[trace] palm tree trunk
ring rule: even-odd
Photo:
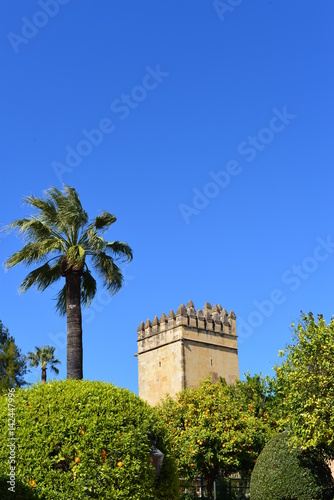
[[[46,383],[46,367],[42,367],[42,378],[41,376],[42,380],[42,383]]]
[[[81,284],[81,272],[72,271],[66,274],[66,303],[67,325],[67,378],[76,379],[83,379],[83,357],[82,334],[82,327],[81,304],[80,298]]]

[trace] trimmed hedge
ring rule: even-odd
[[[166,429],[154,409],[128,390],[118,388],[108,383],[72,380],[58,382],[40,383],[28,389],[18,389],[15,393],[16,442],[15,453],[16,495],[8,491],[5,476],[9,473],[8,455],[8,401],[6,395],[0,397],[0,498],[44,499],[49,500],[89,499],[93,498],[125,500],[173,499],[179,498],[179,487],[176,466],[172,457]],[[150,431],[156,435],[158,447],[165,455],[160,477],[156,477],[150,454],[150,443],[148,437]]]
[[[303,452],[298,449],[291,449],[288,445],[288,434],[285,432],[274,437],[268,442],[259,456],[251,476],[250,492],[251,500],[333,500],[334,494],[334,484],[330,470],[320,453],[305,451]]]

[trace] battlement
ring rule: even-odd
[[[199,330],[203,333],[214,334],[222,336],[232,336],[236,337],[236,314],[232,311],[228,314],[226,310],[221,305],[216,304],[212,307],[209,301],[205,303],[203,309],[196,310],[192,301],[190,299],[186,307],[183,303],[179,306],[175,314],[173,310],[169,311],[168,318],[163,311],[159,319],[156,315],[153,320],[147,319],[146,324],[142,321],[137,330],[139,342],[145,339],[173,329],[180,326],[188,327]]]
[[[221,376],[230,384],[239,378],[238,354],[236,324],[236,316],[233,311],[229,313],[217,303],[213,307],[207,301],[202,309],[196,310],[191,299],[186,305],[181,304],[175,314],[172,309],[167,317],[165,313],[161,314],[160,319],[156,315],[153,320],[147,319],[146,324],[142,321],[137,329],[138,337],[138,354],[139,396],[154,405],[168,393],[173,397],[184,388],[198,386],[201,380],[207,377],[211,377],[212,381],[217,382]]]

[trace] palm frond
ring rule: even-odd
[[[40,215],[40,219],[47,224],[52,226],[56,224],[58,217],[57,210],[55,205],[50,198],[44,199],[39,198],[32,196],[26,196],[23,200],[25,203],[30,205],[39,210]]]
[[[6,270],[22,262],[26,265],[29,265],[33,263],[37,263],[42,262],[46,259],[49,252],[48,246],[43,243],[35,242],[28,243],[20,250],[11,255],[5,262]]]
[[[61,316],[66,315],[66,285],[64,285],[58,293],[57,296],[56,310]]]
[[[19,228],[23,226],[27,223],[28,223],[30,219],[28,218],[24,218],[20,219],[13,221],[2,228],[2,231],[11,232],[15,229],[19,227]]]
[[[65,223],[67,228],[70,229],[70,238],[73,245],[78,242],[79,231],[87,224],[88,220],[87,212],[83,208],[78,195],[74,188],[64,185],[64,194],[55,188],[52,188],[48,191],[53,198],[57,206],[59,219]]]
[[[117,218],[112,214],[106,211],[104,211],[101,215],[97,216],[89,225],[87,229],[88,232],[95,229],[95,230],[100,231],[102,235],[106,230],[108,230],[111,225],[116,222]]]
[[[78,243],[78,235],[80,231],[88,221],[88,214],[83,210],[79,197],[74,188],[65,185],[63,192],[53,186],[45,192],[46,199],[42,200],[34,197],[27,197],[26,201],[32,204],[41,211],[37,218],[48,223],[58,235],[64,234],[66,240],[72,244]]]
[[[61,363],[60,362],[60,361],[56,359],[55,361],[54,359],[50,367],[51,371],[52,371],[58,375],[59,373],[59,369],[55,366],[53,365],[57,362]]]
[[[97,251],[105,251],[106,247],[106,242],[100,234],[102,234],[117,220],[115,216],[105,211],[102,215],[96,217],[88,226],[82,235],[82,243],[88,250]]]
[[[43,291],[50,285],[56,281],[61,278],[61,257],[59,257],[56,262],[52,266],[48,262],[34,270],[29,273],[23,281],[20,288],[21,293],[25,292],[32,286],[36,286],[38,291]]]
[[[105,251],[106,247],[106,242],[103,237],[98,235],[97,231],[95,229],[91,229],[83,234],[81,239],[83,247],[89,252],[94,252]]]
[[[114,294],[118,292],[121,288],[123,283],[123,276],[121,271],[119,267],[114,263],[113,259],[104,252],[102,252],[92,255],[92,259],[94,267],[99,274],[103,281],[104,285],[110,293]]]
[[[18,228],[18,234],[23,236],[27,241],[41,241],[52,238],[57,239],[63,241],[66,245],[66,239],[63,237],[56,224],[57,221],[53,221],[49,222],[48,219],[43,212],[37,214],[28,218],[19,219],[12,222],[5,227],[4,230],[11,231],[14,229]],[[36,198],[36,200],[43,201]]]
[[[83,274],[82,276],[81,287],[81,303],[84,305],[89,306],[95,296],[97,288],[96,281],[91,274],[88,268]]]
[[[79,234],[80,230],[84,228],[88,221],[88,216],[87,212],[83,208],[79,196],[74,188],[67,185],[64,186],[64,191],[67,195],[67,200],[69,203],[69,207],[70,211],[74,216],[73,222],[71,230],[72,238],[72,242],[78,243],[77,242],[79,238]]]
[[[26,357],[26,360],[29,361],[31,367],[38,367],[40,355],[39,352],[40,350],[37,346],[35,347],[36,351],[34,352],[29,351]]]
[[[123,262],[128,261],[126,262],[130,262],[133,258],[133,252],[129,245],[125,242],[113,241],[115,242],[107,242],[106,245],[106,250],[107,252],[117,256]]]

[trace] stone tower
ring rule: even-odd
[[[138,328],[138,350],[139,396],[153,405],[157,404],[167,393],[173,397],[180,391],[187,387],[197,387],[202,379],[211,376],[214,383],[222,376],[230,384],[239,378],[239,373],[236,324],[236,317],[233,311],[229,313],[219,305],[212,306],[206,301],[203,310],[195,310],[193,302],[189,301],[186,307],[182,303],[175,314],[172,309],[167,317],[164,312],[159,319],[156,315],[152,322],[148,319],[145,324],[141,322]]]

